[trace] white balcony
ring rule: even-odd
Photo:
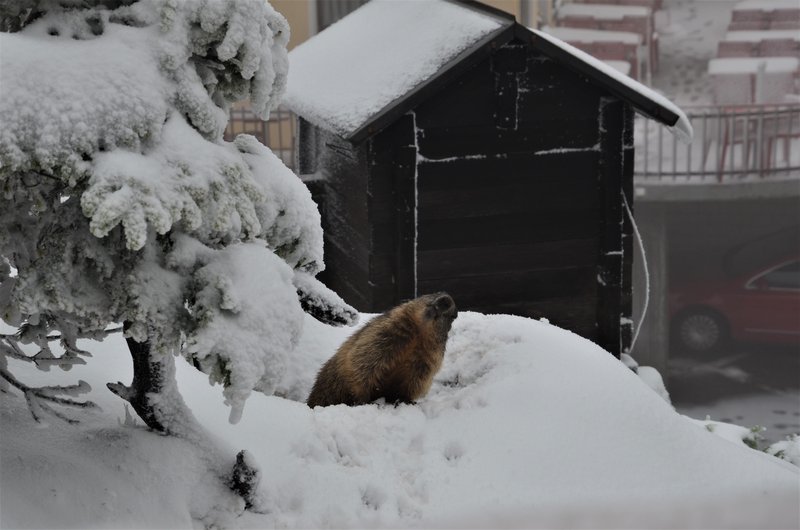
[[[794,179],[800,181],[800,104],[762,105],[700,107],[684,107],[694,129],[694,141],[689,145],[682,144],[662,127],[638,116],[635,125],[635,165],[634,173],[637,183],[691,184],[755,182]]]

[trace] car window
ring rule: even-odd
[[[796,289],[800,290],[800,261],[793,261],[771,271],[763,275],[762,278],[768,288],[779,289]]]

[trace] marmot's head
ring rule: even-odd
[[[437,336],[441,340],[445,342],[452,324],[458,313],[456,306],[451,296],[443,292],[421,296],[415,302],[420,302],[424,308],[422,312],[423,321],[430,324],[433,328]]]

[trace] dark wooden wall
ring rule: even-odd
[[[599,138],[599,144],[603,155],[600,160],[597,183],[597,192],[604,206],[599,222],[598,302],[597,307],[598,334],[594,340],[606,349],[617,354],[628,350],[631,342],[633,325],[631,318],[632,312],[632,270],[633,256],[632,225],[626,209],[626,200],[632,214],[632,167],[633,163],[632,126],[632,111],[629,105],[615,98],[606,97],[600,100],[599,115],[601,124]]]
[[[370,256],[372,252],[372,241],[367,200],[369,168],[365,147],[357,147],[326,131],[300,119],[298,128],[299,142],[302,147],[299,151],[298,170],[301,175],[314,175],[316,189],[312,187],[312,192],[319,205],[324,233],[324,258],[327,268],[318,277],[357,309],[363,311],[372,311],[372,299],[370,287]]]
[[[371,174],[369,185],[369,206],[371,213],[373,247],[372,266],[373,290],[373,311],[381,311],[416,296],[415,283],[414,245],[416,228],[415,223],[416,150],[413,119],[409,116],[405,116],[368,142]]]
[[[630,343],[631,325],[620,326],[631,313],[631,228],[621,201],[623,189],[632,205],[632,109],[572,71],[540,54],[526,44],[505,45],[422,105],[358,147],[306,124],[300,128],[302,144],[319,146],[300,171],[320,171],[325,177],[323,215],[327,272],[321,278],[360,311],[381,311],[415,295],[444,290],[452,294],[460,309],[548,318],[552,323],[574,331],[618,355]]]
[[[597,339],[598,277],[600,222],[604,206],[598,190],[600,93],[583,79],[525,45],[503,47],[441,95],[420,106],[415,113],[420,154],[418,263],[419,292],[447,290],[464,309],[542,317],[591,339]]]
[[[635,323],[633,319],[633,269],[634,257],[637,252],[632,220],[634,209],[634,116],[635,112],[631,104],[625,104],[623,114],[622,144],[623,148],[622,167],[622,188],[629,212],[625,214],[622,227],[623,249],[622,287],[619,294],[621,310],[620,336],[619,349],[613,349],[609,346],[610,351],[617,353],[630,352],[634,331]]]
[[[359,311],[380,312],[414,296],[414,210],[416,158],[413,121],[407,116],[358,147],[301,119],[299,126],[299,141],[302,146],[298,171],[303,175],[314,175],[306,178],[320,207],[324,232],[324,252],[326,268],[318,277]]]

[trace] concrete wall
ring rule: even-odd
[[[520,21],[521,9],[521,2],[526,0],[481,0],[483,3],[502,10],[512,14]]]
[[[800,240],[797,235],[800,230],[800,198],[796,197],[691,203],[678,203],[670,206],[668,212],[670,251],[668,265],[672,282],[683,283],[725,273],[727,268],[759,267],[758,261],[780,258],[779,254],[800,249]],[[752,247],[752,252],[744,248],[735,256],[728,256],[735,247]]]
[[[291,32],[291,36],[288,47],[289,50],[308,39],[312,34],[316,33],[316,21],[315,2],[311,0],[269,0],[270,4],[288,20]]]

